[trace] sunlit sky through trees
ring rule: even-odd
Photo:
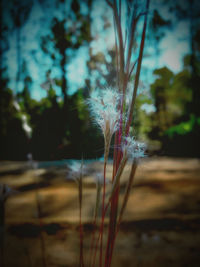
[[[59,59],[58,52],[53,59],[41,49],[41,37],[49,35],[51,23],[55,17],[61,20],[65,17],[66,19],[71,12],[70,7],[70,1],[68,0],[63,5],[56,0],[51,0],[41,1],[37,0],[33,2],[29,15],[21,26],[20,37],[21,66],[23,70],[21,75],[21,79],[16,89],[16,78],[18,65],[17,62],[17,31],[10,13],[10,9],[15,9],[12,2],[10,5],[5,1],[3,1],[4,8],[3,19],[4,23],[8,25],[9,29],[6,33],[4,60],[4,64],[6,68],[5,75],[9,77],[9,86],[15,93],[22,90],[24,85],[24,76],[29,75],[32,80],[30,88],[31,96],[38,100],[46,96],[46,90],[40,86],[45,83],[47,70],[51,70],[50,76],[51,80],[55,78],[59,79],[61,75],[61,70],[57,63]],[[147,87],[153,80],[153,70],[160,67],[166,66],[174,72],[180,71],[183,64],[183,58],[189,51],[189,22],[186,20],[177,20],[174,13],[170,13],[168,4],[161,4],[161,1],[151,0],[150,7],[149,21],[153,15],[153,12],[156,8],[163,19],[171,21],[171,26],[164,30],[164,37],[161,38],[157,48],[151,32],[149,30],[145,50],[145,56],[143,60],[143,69],[141,79]],[[92,49],[92,54],[96,54],[101,51],[105,56],[107,61],[112,60],[106,51],[114,46],[114,31],[112,21],[112,14],[110,9],[104,1],[94,0],[89,14],[87,5],[81,0],[81,13],[90,16],[92,20],[92,35],[93,39],[90,43],[85,42],[77,49],[68,49],[66,53],[69,59],[66,65],[66,73],[69,87],[68,94],[72,94],[80,87],[85,87],[85,80],[88,76],[87,62],[89,59],[89,49]],[[65,26],[66,30],[73,27],[75,32],[77,27],[72,20],[66,20]],[[95,82],[96,78],[100,79],[98,72],[93,72],[90,82]],[[61,88],[54,83],[54,88],[58,96],[61,96]],[[49,40],[48,47],[49,51],[53,49],[53,44]],[[106,68],[102,65],[102,72],[106,72]],[[108,27],[105,27],[106,20]],[[101,82],[106,84],[106,81]]]

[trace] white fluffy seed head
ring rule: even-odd
[[[67,176],[68,178],[73,180],[78,181],[82,175],[83,175],[85,171],[84,171],[82,162],[76,161],[71,161],[69,166],[69,170]]]
[[[129,137],[125,137],[122,144],[122,148],[123,154],[127,155],[128,158],[133,158],[131,159],[145,157],[145,155],[146,145],[144,143],[136,141],[134,137],[127,136]]]
[[[89,100],[87,101],[88,103],[93,117],[96,122],[101,129],[105,137],[109,131],[109,133],[111,137],[118,128],[119,127],[120,111],[118,107],[120,99],[120,97],[119,93],[118,93],[112,89],[108,88],[109,89],[97,90],[93,91],[90,96]]]

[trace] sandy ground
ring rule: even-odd
[[[189,266],[193,267],[200,266],[200,159],[155,158],[145,158],[138,167],[132,191],[116,242],[112,263],[112,267],[127,266],[155,267],[166,266]],[[43,258],[47,267],[60,266],[70,267],[78,266],[79,255],[78,198],[76,183],[66,178],[67,169],[65,165],[59,165],[49,166],[49,164],[41,163],[38,169],[32,170],[25,162],[0,162],[0,182],[8,185],[13,191],[5,203],[5,218],[4,263],[6,267],[44,266]],[[87,267],[91,235],[91,222],[93,214],[96,190],[93,177],[95,172],[102,169],[102,163],[90,162],[88,175],[84,177],[83,206],[84,246],[85,266]],[[122,180],[122,189],[120,195],[122,197],[130,167],[128,165]],[[108,164],[107,177],[111,176],[112,166]],[[42,250],[45,255],[42,257]]]

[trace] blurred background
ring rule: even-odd
[[[79,254],[79,211],[77,186],[72,179],[69,170],[72,162],[68,159],[83,159],[87,171],[83,183],[83,206],[82,219],[84,231],[84,256],[87,260],[92,232],[92,222],[96,193],[95,174],[103,170],[103,161],[95,160],[102,157],[104,147],[102,134],[92,120],[87,107],[86,100],[93,89],[108,86],[115,87],[116,81],[115,36],[111,10],[104,0],[0,0],[0,157],[0,266],[13,267],[40,266],[59,267],[68,266],[73,267],[78,266]],[[200,119],[200,60],[200,0],[151,0],[146,40],[138,93],[132,128],[132,133],[140,140],[146,143],[148,148],[148,157],[142,159],[137,169],[134,184],[120,230],[113,258],[113,266],[166,267],[181,267],[186,266],[199,267],[200,257],[199,250],[200,238],[200,151],[199,147]],[[121,203],[131,166],[128,164],[121,181],[120,202]],[[138,28],[133,61],[137,58],[143,16]],[[109,161],[107,168],[108,178],[112,173],[112,165]],[[140,12],[144,11],[143,1],[138,1]],[[133,74],[129,87],[135,81]],[[106,217],[105,230],[108,226]]]
[[[72,158],[94,158],[101,157],[103,153],[103,139],[100,132],[92,122],[85,101],[92,89],[115,85],[116,68],[115,59],[114,34],[111,10],[104,1],[90,0],[9,0],[1,0],[0,10],[1,14],[0,74],[0,160],[25,160],[30,152],[35,160],[54,160]],[[200,115],[199,103],[200,97],[200,66],[199,62],[200,50],[200,5],[198,0],[157,1],[151,0],[150,7],[148,29],[136,108],[134,116],[133,133],[148,144],[149,154],[155,154],[171,156],[200,157],[199,145]]]

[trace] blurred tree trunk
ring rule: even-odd
[[[17,68],[16,83],[16,93],[20,92],[19,91],[19,84],[21,76],[21,46],[20,42],[21,38],[21,27],[19,27],[21,26],[17,27],[16,32],[16,42],[17,46],[16,44],[17,56]]]
[[[200,97],[199,83],[200,85],[200,75],[199,70],[197,64],[198,60],[197,55],[197,48],[198,44],[195,39],[195,35],[199,33],[198,32],[200,24],[199,18],[200,14],[200,10],[198,8],[199,4],[198,2],[193,0],[189,0],[189,13],[190,33],[190,51],[191,55],[190,62],[192,75],[191,78],[191,85],[193,89],[192,100],[190,106],[189,104],[189,109],[190,113],[193,113],[200,117],[199,101]]]
[[[0,46],[0,88],[2,85],[1,83],[2,79],[3,63],[3,46],[2,42],[3,38],[3,17],[2,19],[3,11],[2,13],[3,8],[2,4],[2,0],[0,0],[0,41],[1,39]]]
[[[14,26],[14,30],[16,30],[16,55],[17,53],[16,60],[17,65],[16,82],[16,93],[20,92],[19,91],[19,83],[21,79],[22,65],[21,43],[21,30],[24,23],[25,23],[29,16],[30,12],[32,8],[32,0],[28,1],[18,0],[14,0],[10,10],[13,20]]]

